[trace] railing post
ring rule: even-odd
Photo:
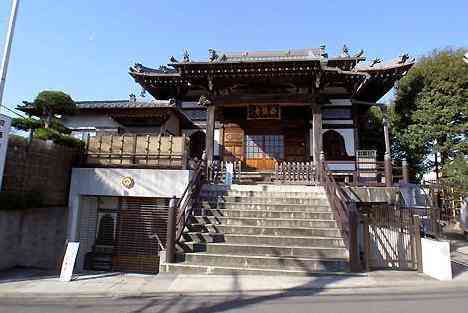
[[[370,249],[369,225],[369,219],[368,215],[363,215],[363,249],[364,247],[363,264],[364,269],[367,273],[369,271],[369,267]]]
[[[413,215],[414,239],[416,253],[417,263],[417,269],[419,273],[423,273],[422,260],[422,249],[421,240],[420,229],[421,221],[419,216],[417,215]]]
[[[405,157],[402,161],[402,171],[403,183],[408,184],[409,182],[409,174],[408,163]]]
[[[323,183],[324,185],[324,179],[322,176],[322,174],[325,175],[327,174],[323,171],[325,168],[325,155],[323,151],[323,149],[320,153],[320,160],[318,164],[319,169],[316,169],[317,175],[317,181],[320,181],[322,185]]]
[[[387,187],[391,187],[393,184],[392,165],[392,161],[391,157],[389,153],[386,153],[384,157],[384,167],[385,183]]]
[[[359,221],[357,212],[354,209],[350,211],[349,218],[349,246],[350,268],[351,272],[361,272],[361,265],[358,246],[358,238],[357,234],[358,230],[358,223]],[[350,204],[351,207],[354,204]]]
[[[166,250],[166,263],[175,263],[176,257],[176,249],[175,245],[176,233],[176,220],[177,216],[176,212],[177,208],[176,209],[177,201],[174,195],[169,202],[168,217],[167,233]]]

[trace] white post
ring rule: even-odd
[[[12,0],[12,8],[7,34],[2,62],[1,67],[0,92],[0,107],[2,106],[3,94],[5,86],[5,83],[8,66],[12,43],[17,14],[19,2],[19,0]]]

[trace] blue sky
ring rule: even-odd
[[[324,42],[330,55],[338,54],[344,43],[353,51],[363,48],[369,60],[378,56],[384,59],[396,57],[403,51],[418,56],[435,48],[468,46],[468,1],[419,1],[293,1],[221,1],[93,0],[71,1],[21,0],[4,100],[4,104],[12,107],[24,100],[32,100],[39,91],[46,89],[64,90],[76,100],[126,99],[131,92],[139,94],[140,89],[127,73],[128,67],[137,61],[149,66],[158,66],[167,62],[171,54],[180,57],[184,48],[189,48],[193,58],[206,58],[208,48],[229,51],[262,50],[315,47]],[[3,48],[11,0],[0,0],[0,43]]]

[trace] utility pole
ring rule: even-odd
[[[1,66],[0,92],[0,107],[1,109],[3,99],[3,95],[5,86],[5,82],[7,73],[10,54],[16,20],[19,3],[19,0],[12,0],[12,8],[8,28],[4,51]]]

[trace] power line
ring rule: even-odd
[[[0,108],[2,108],[2,107],[6,109],[8,111],[22,118],[26,118],[26,117],[20,114],[15,111],[4,105],[0,105]]]

